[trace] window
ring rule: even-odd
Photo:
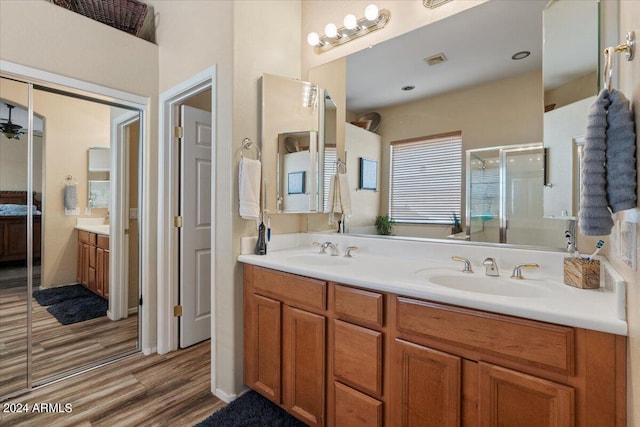
[[[389,215],[396,222],[419,223],[451,224],[453,212],[460,218],[461,214],[462,154],[462,139],[461,132],[451,133],[395,142],[391,142],[391,154],[389,204]]]

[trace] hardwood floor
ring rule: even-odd
[[[51,376],[134,350],[137,346],[138,328],[138,318],[136,314],[115,322],[105,316],[87,321],[69,325],[62,325],[37,302],[32,299],[32,376],[34,383]],[[23,388],[25,383],[27,341],[26,336],[27,319],[25,287],[0,288],[0,381],[0,395],[7,394],[11,391]]]
[[[103,426],[107,427],[150,426],[190,426],[206,418],[225,404],[210,393],[210,342],[206,341],[192,347],[162,355],[155,354],[148,356],[137,354],[108,365],[38,389],[28,394],[2,403],[2,409],[11,404],[29,403],[29,413],[0,413],[0,426]],[[71,404],[71,411],[66,413],[33,413],[34,404],[43,403],[60,404],[60,410],[64,412],[65,404]]]

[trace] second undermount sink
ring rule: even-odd
[[[305,254],[303,255],[295,255],[288,258],[291,261],[302,265],[321,266],[331,266],[348,265],[350,259],[338,256],[333,256],[326,254]]]
[[[427,281],[431,284],[447,288],[476,293],[511,297],[530,298],[542,297],[546,295],[547,291],[539,285],[532,283],[527,283],[527,279],[523,280],[516,280],[503,277],[497,277],[481,276],[474,274],[469,274],[443,269],[423,269],[415,272],[416,276]]]

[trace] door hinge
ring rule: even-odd
[[[180,126],[176,126],[174,129],[174,134],[175,138],[183,138],[184,132],[184,128]]]
[[[124,232],[125,235],[128,235],[129,233],[129,229],[125,229]]]
[[[140,296],[139,301],[139,306],[142,306],[143,302],[143,300],[142,296]]]
[[[174,219],[174,227],[179,228],[183,227],[183,220],[182,216],[175,216]]]
[[[181,317],[183,314],[183,309],[182,305],[176,305],[173,310],[174,312],[174,317]]]

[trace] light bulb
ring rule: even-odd
[[[332,23],[328,23],[325,27],[325,35],[330,38],[335,38],[338,34],[337,27],[336,25]]]
[[[319,45],[320,41],[319,35],[315,32],[312,32],[308,34],[307,39],[308,44],[312,46],[316,46]]]
[[[354,30],[358,26],[357,24],[357,20],[356,16],[352,14],[349,14],[345,16],[343,23],[345,28],[350,30]]]
[[[365,9],[365,18],[370,21],[376,21],[379,15],[379,10],[377,6],[373,4],[369,4]]]

